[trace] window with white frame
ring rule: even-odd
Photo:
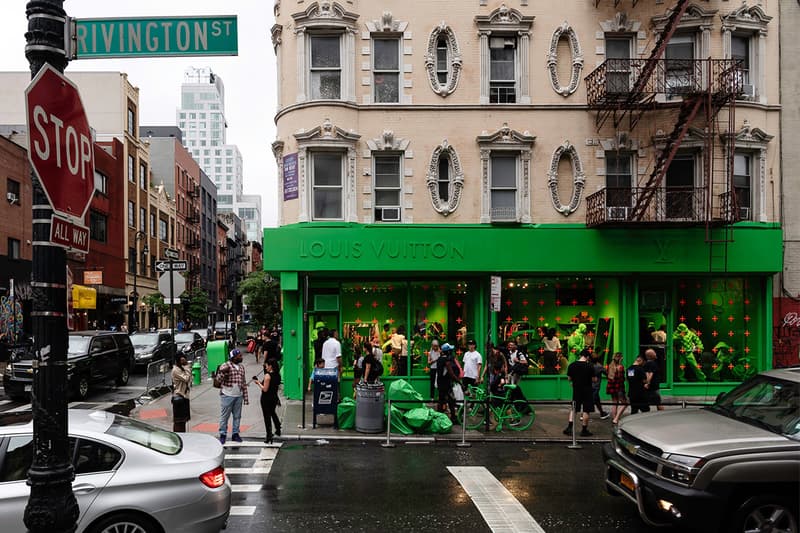
[[[312,220],[343,220],[343,197],[344,193],[343,182],[343,155],[338,152],[331,152],[319,151],[310,153],[310,164],[312,191]]]
[[[139,187],[142,189],[147,190],[147,165],[140,162],[139,169]]]
[[[627,208],[631,206],[631,190],[633,179],[632,173],[633,157],[630,153],[620,152],[606,152],[605,158],[606,164],[606,206],[618,208]],[[626,218],[628,213],[622,213]]]
[[[490,159],[490,204],[491,220],[495,222],[516,221],[517,217],[516,203],[517,193],[517,179],[518,157],[516,153],[493,152]]]
[[[438,163],[437,186],[438,197],[441,201],[446,203],[449,202],[450,197],[451,175],[451,166],[452,164],[449,155],[446,153],[442,153],[439,158]]]
[[[132,155],[128,155],[128,163],[127,167],[128,173],[128,178],[129,182],[135,183],[136,178],[135,173],[135,157]]]
[[[744,3],[731,12],[721,16],[723,41],[723,53],[724,57],[740,61],[742,88],[741,99],[766,102],[766,94],[765,90],[766,80],[765,68],[766,64],[766,38],[768,31],[768,25],[772,18],[766,14],[760,5],[749,6]]]
[[[100,193],[106,195],[108,192],[107,188],[108,182],[108,178],[103,174],[95,169],[94,178],[95,190]]]
[[[374,169],[374,221],[379,222],[401,222],[401,197],[402,193],[401,178],[401,157],[397,154],[374,155],[373,161]]]
[[[310,86],[312,99],[339,99],[341,95],[341,82],[342,70],[341,66],[340,35],[309,35],[310,51]]]
[[[436,76],[440,85],[446,85],[450,68],[449,65],[449,48],[446,34],[445,36],[440,34],[437,39],[436,44]]]
[[[695,154],[685,154],[677,154],[670,163],[665,176],[665,215],[667,219],[692,220],[699,220],[702,198],[695,194],[695,188],[696,158]]]
[[[742,83],[746,85],[750,84],[750,37],[739,35],[733,35],[731,38],[731,59],[739,63],[738,70],[740,72]]]
[[[670,39],[665,51],[665,65],[666,85],[668,96],[679,96],[694,91],[699,80],[695,79],[694,61],[695,53],[695,37],[691,35],[675,35]]]
[[[606,79],[607,93],[626,93],[630,91],[632,87],[631,70],[631,63],[633,40],[633,36],[624,36],[614,35],[605,37]]]
[[[145,208],[140,208],[139,227],[139,228],[142,232],[146,231],[146,225],[147,213]]]
[[[135,217],[135,206],[134,202],[130,201],[128,203],[128,223],[129,227],[135,227],[136,220]]]
[[[481,82],[480,103],[530,103],[529,82],[530,63],[528,59],[530,52],[530,40],[534,17],[524,16],[517,10],[503,5],[487,15],[477,15],[475,19],[480,38],[481,68]]]
[[[489,103],[515,103],[517,99],[517,79],[516,74],[517,52],[517,39],[513,36],[501,36],[489,38],[490,58]]]
[[[752,158],[750,154],[746,152],[737,152],[734,154],[733,177],[733,186],[736,197],[736,205],[738,209],[738,219],[743,220],[752,220],[752,214],[751,210],[752,204]]]
[[[373,69],[374,103],[400,103],[400,38],[376,38],[372,40],[373,48]]]

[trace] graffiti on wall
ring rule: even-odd
[[[774,298],[773,305],[773,368],[783,368],[800,364],[800,302],[787,298]]]
[[[23,328],[23,319],[22,306],[20,305],[19,298],[15,298],[8,296],[2,296],[0,299],[0,335],[9,339],[16,339],[21,335]]]

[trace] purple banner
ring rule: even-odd
[[[283,189],[284,201],[298,198],[298,153],[292,153],[283,157]]]

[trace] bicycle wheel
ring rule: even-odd
[[[467,429],[476,429],[480,427],[484,424],[485,416],[485,405],[481,403],[469,403],[466,418],[463,415],[464,408],[463,406],[458,410],[460,422],[465,425]]]
[[[511,430],[520,431],[530,428],[535,418],[535,412],[534,407],[521,400],[516,400],[511,404],[510,415],[510,419],[508,426]]]

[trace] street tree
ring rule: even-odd
[[[160,318],[169,316],[169,305],[165,304],[163,297],[160,293],[152,293],[143,297],[142,301],[149,309],[153,309],[156,315]]]
[[[208,316],[208,307],[210,300],[207,292],[200,287],[194,287],[189,294],[189,302],[186,314],[193,324],[205,324]]]
[[[278,281],[262,272],[252,272],[239,284],[237,292],[243,299],[255,322],[260,325],[266,325],[268,329],[277,328],[281,323],[280,296],[280,289]]]

